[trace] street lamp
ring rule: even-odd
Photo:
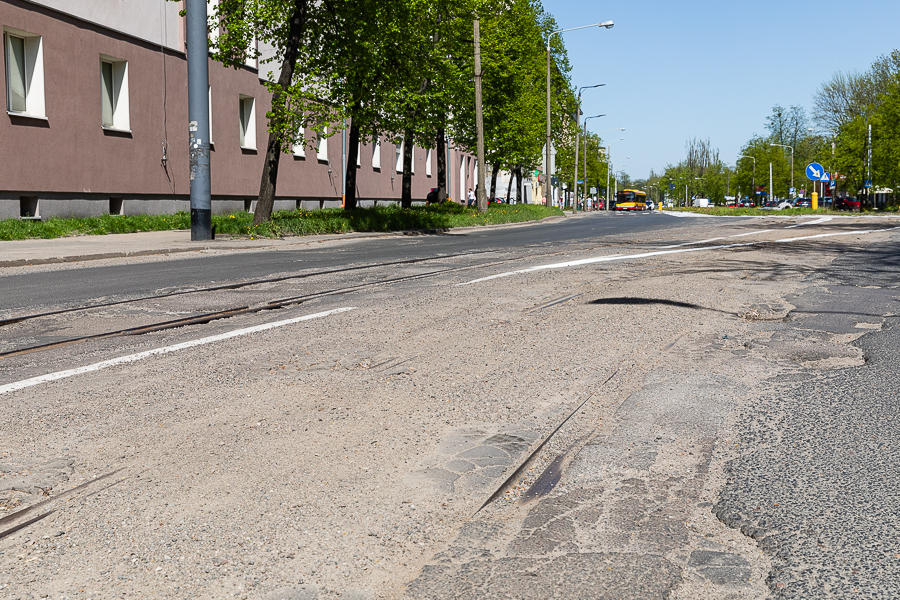
[[[753,160],[753,165],[752,192],[751,196],[754,206],[756,205],[755,198],[756,191],[755,186],[755,171],[756,161],[755,157],[747,155],[740,155],[736,158],[748,158]]]
[[[770,146],[774,146],[788,148],[791,150],[791,188],[794,189],[794,148],[791,146],[782,144],[770,143]]]
[[[607,163],[608,167],[607,172],[607,182],[606,187],[607,195],[606,210],[610,210],[610,199],[609,186],[610,172],[612,168],[611,155],[611,147],[612,141],[608,141],[606,149],[607,151]],[[621,141],[626,138],[623,137],[613,141]],[[621,130],[625,130],[622,127]]]
[[[584,118],[584,135],[582,136],[584,141],[584,166],[585,188],[586,190],[587,180],[587,168],[586,164],[587,160],[587,122],[591,119],[606,116],[605,114],[601,114]],[[573,212],[577,212],[577,198],[578,182],[577,178],[578,156],[578,136],[576,131],[575,175],[575,179],[573,188],[574,192],[573,199]]]
[[[575,158],[574,171],[573,191],[575,200],[573,202],[573,212],[577,212],[577,182],[578,160],[578,143],[579,117],[581,112],[580,105],[581,107],[580,101],[583,90],[604,86],[606,84],[598,84],[590,86],[585,86],[580,88],[578,94],[578,99],[576,105],[575,119],[576,123]],[[587,118],[585,122],[586,125]]]
[[[550,206],[550,176],[551,144],[551,83],[550,72],[551,62],[550,45],[553,36],[562,33],[582,29],[596,27],[601,27],[609,29],[614,26],[613,21],[606,21],[601,23],[554,31],[548,34],[546,45],[547,60],[546,83],[546,155],[544,193],[547,200],[547,205]]]

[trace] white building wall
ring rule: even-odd
[[[44,6],[58,11],[174,50],[184,51],[179,12],[183,7],[183,2],[168,2],[164,0],[27,0],[34,4]]]

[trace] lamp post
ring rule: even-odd
[[[788,148],[791,150],[791,188],[794,189],[794,148],[791,146],[782,144],[770,143],[770,146],[774,146]]]
[[[577,204],[578,178],[577,178],[579,151],[578,138],[578,134],[576,129],[575,158],[575,175],[573,189],[573,212],[577,212]],[[587,150],[586,145],[587,135],[587,122],[591,119],[607,116],[604,114],[587,117],[584,119],[584,133],[583,137],[585,146],[584,153],[584,171],[585,177],[587,172],[586,167],[586,155]]]
[[[705,178],[703,177],[695,177],[692,179],[697,180],[705,180]]]
[[[579,118],[581,111],[580,106],[581,95],[584,89],[592,89],[598,87],[605,86],[605,84],[598,84],[590,86],[584,86],[579,89],[575,116],[576,127],[575,154],[574,174],[573,183],[573,189],[575,192],[575,197],[577,198],[577,187],[578,155],[578,148]],[[577,207],[577,200],[573,201],[573,207]],[[578,209],[573,208],[573,212]],[[586,125],[587,118],[585,122]]]
[[[755,171],[756,161],[755,157],[747,155],[740,155],[736,158],[748,158],[753,160],[752,195],[752,199],[754,207],[756,205],[755,198],[756,191],[755,188]]]
[[[610,173],[612,168],[611,155],[611,147],[612,141],[608,141],[607,144],[607,182],[606,189],[607,195],[606,210],[610,210],[610,190],[609,185]],[[623,137],[613,141],[621,141],[626,138]]]
[[[595,27],[612,28],[614,25],[613,21],[604,21],[606,22],[591,25],[553,31],[547,36],[546,47],[547,60],[546,83],[546,136],[545,171],[544,194],[547,200],[547,205],[550,205],[550,170],[551,146],[551,45],[552,36],[571,31]]]

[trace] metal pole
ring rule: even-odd
[[[583,195],[587,196],[588,190],[587,161],[587,147],[586,124],[586,120],[584,124],[585,131],[585,135],[583,136],[584,142],[584,149],[583,153],[584,159],[584,174]],[[585,211],[587,208],[587,201],[585,205]],[[577,205],[577,199],[576,202]]]
[[[872,154],[871,128],[871,124],[868,124],[868,139],[867,143],[868,147],[867,160],[867,178],[869,186],[866,189],[866,203],[868,207],[871,203],[871,189],[873,188],[873,184],[871,172]],[[861,204],[860,205],[860,213],[862,211]]]
[[[187,20],[187,46],[189,145],[191,236],[191,241],[206,241],[212,239],[211,215],[211,193],[209,127],[209,99],[207,0],[187,0],[186,10]]]
[[[480,28],[479,21],[476,17],[474,24],[474,52],[476,117],[477,141],[476,199],[479,212],[486,212],[488,207],[484,187],[484,131],[482,97],[482,78],[480,40]]]
[[[770,161],[769,166],[769,200],[774,200],[773,185],[772,164]]]
[[[574,169],[573,192],[574,193],[573,200],[573,213],[576,212],[577,202],[578,179],[577,178],[579,151],[579,127],[580,103],[580,94],[579,96],[579,101],[576,107],[576,127],[575,152]],[[586,123],[585,125],[585,131],[586,129]]]
[[[546,206],[551,206],[550,181],[551,147],[551,79],[550,72],[551,66],[550,43],[553,33],[547,37],[547,46],[546,50],[547,54],[546,89],[546,139],[545,170],[544,193]]]
[[[342,139],[342,208],[345,208],[347,176],[347,121],[346,118],[343,122]]]

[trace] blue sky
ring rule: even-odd
[[[685,143],[690,137],[709,138],[724,162],[733,165],[741,147],[752,135],[765,133],[765,119],[774,105],[801,105],[811,112],[813,92],[837,71],[866,70],[877,57],[899,47],[900,0],[873,0],[808,2],[761,0],[740,2],[633,0],[611,3],[564,0],[543,0],[544,8],[555,17],[561,29],[614,20],[614,29],[586,29],[562,34],[572,66],[572,83],[577,87],[606,83],[606,87],[584,91],[582,104],[586,115],[606,113],[606,117],[589,121],[589,128],[596,132],[616,127],[626,127],[622,134],[602,133],[604,139],[626,138],[613,144],[612,157],[616,169],[624,168],[632,178],[646,178],[652,168],[658,173],[683,159]]]

